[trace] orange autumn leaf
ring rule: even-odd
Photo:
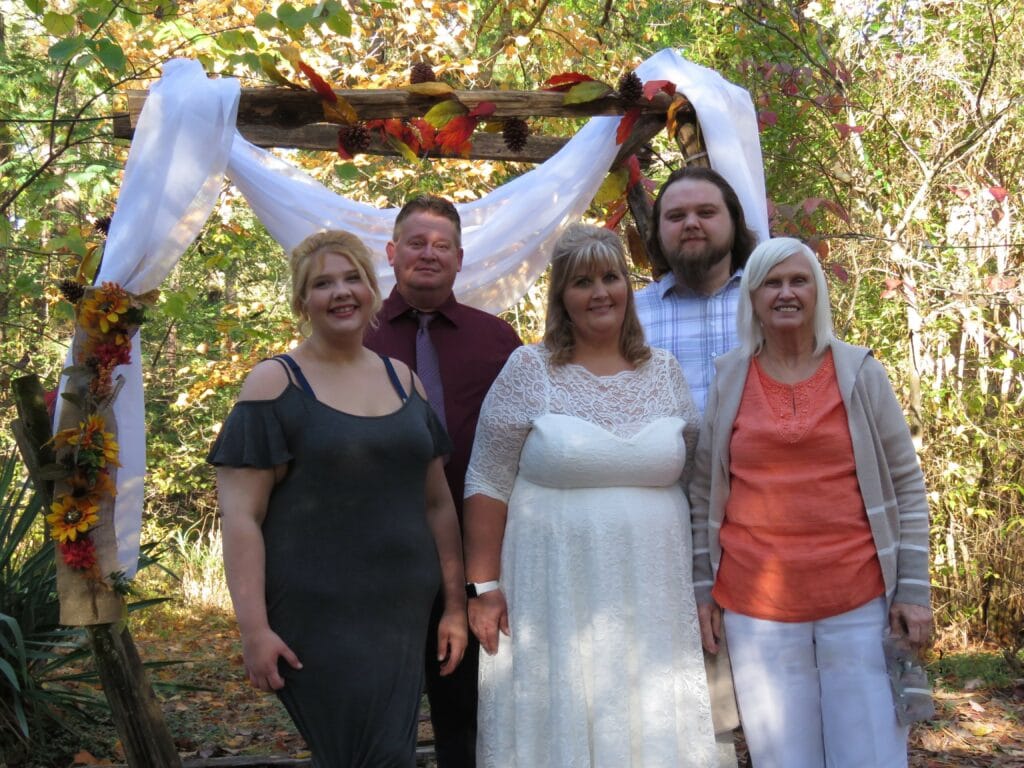
[[[573,86],[579,83],[594,80],[594,78],[584,74],[572,72],[568,72],[555,75],[548,79],[542,86],[542,90],[551,91],[564,91],[568,90]]]
[[[436,136],[438,149],[446,153],[467,156],[473,147],[469,139],[477,126],[477,120],[467,115],[453,117],[443,129],[437,132]]]
[[[677,118],[677,114],[680,109],[689,108],[689,101],[680,96],[676,96],[669,108],[667,112],[666,125],[666,131],[670,137],[674,137],[679,129]]]
[[[631,133],[633,128],[642,113],[640,107],[633,107],[626,111],[619,123],[616,134],[616,144],[621,145]]]
[[[404,126],[401,120],[395,118],[391,118],[383,121],[384,132],[388,135],[400,141],[404,141]]]
[[[436,145],[436,131],[433,125],[421,118],[414,118],[409,122],[410,133],[414,136],[419,148],[415,151],[430,151],[434,149]]]
[[[321,98],[333,103],[337,101],[338,98],[331,87],[318,73],[305,63],[300,60],[296,63],[298,67],[310,82],[314,90],[319,94]]]
[[[111,761],[105,759],[101,760],[92,755],[88,750],[82,749],[75,753],[72,759],[73,760],[72,765],[112,765]]]
[[[605,228],[612,230],[616,229],[624,216],[628,208],[626,201],[622,199],[610,213],[609,217],[604,224]]]

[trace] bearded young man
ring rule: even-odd
[[[738,346],[736,317],[741,273],[758,239],[747,226],[739,199],[730,184],[716,171],[700,167],[685,167],[672,173],[660,189],[653,206],[651,234],[647,244],[656,277],[661,279],[635,294],[636,308],[649,345],[669,350],[678,359],[698,409],[703,413],[708,391],[715,373],[714,359]],[[712,711],[719,751],[718,768],[735,768],[737,761],[732,733],[739,723],[725,638],[720,633],[718,654],[705,654]]]
[[[700,167],[685,167],[672,173],[661,188],[654,203],[648,252],[659,280],[636,294],[636,308],[650,345],[670,350],[679,362],[698,408],[703,412],[708,389],[714,376],[714,359],[737,346],[735,319],[742,270],[757,241],[756,236],[747,226],[739,199],[730,184],[717,171]]]

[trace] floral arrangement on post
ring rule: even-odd
[[[54,498],[47,520],[51,537],[56,541],[62,563],[96,586],[105,585],[120,593],[126,585],[120,573],[112,573],[105,577],[100,571],[98,550],[94,534],[99,525],[110,522],[116,490],[116,468],[120,466],[115,424],[111,407],[124,379],[114,376],[114,368],[131,361],[131,339],[144,319],[144,308],[155,300],[157,292],[140,297],[131,295],[117,284],[107,282],[97,287],[83,287],[80,283],[69,280],[59,284],[64,296],[75,305],[76,331],[73,347],[73,365],[64,370],[65,383],[62,423],[71,425],[57,431],[52,439],[57,459],[52,475],[56,482]]]

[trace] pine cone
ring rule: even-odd
[[[436,76],[430,64],[421,61],[412,66],[410,73],[410,84],[415,84],[427,82],[432,82],[437,80]]]
[[[351,156],[365,152],[369,148],[371,141],[371,137],[365,126],[359,124],[353,125],[344,125],[339,128],[338,141]]]
[[[618,92],[621,98],[627,102],[634,102],[639,100],[643,94],[643,84],[641,80],[634,71],[630,71],[621,76],[618,83]]]
[[[57,285],[62,294],[67,301],[72,304],[77,304],[84,294],[85,286],[82,284],[72,279],[63,279],[58,282]]]
[[[518,118],[509,118],[504,121],[503,128],[503,139],[506,146],[511,152],[520,152],[525,148],[530,131],[529,127],[525,120]]]

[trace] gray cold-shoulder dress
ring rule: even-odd
[[[338,411],[318,401],[291,358],[291,384],[274,400],[238,402],[233,408],[207,458],[217,466],[268,468],[287,463],[288,473],[272,492],[262,529],[266,555],[266,602],[270,626],[297,655],[304,667],[296,671],[281,659],[279,667],[286,683],[278,694],[310,748],[316,768],[407,768],[414,765],[427,622],[441,579],[436,544],[425,519],[425,478],[429,461],[452,450],[444,428],[411,384],[408,396],[385,358],[390,377],[404,404],[397,411],[381,417],[361,417]]]

